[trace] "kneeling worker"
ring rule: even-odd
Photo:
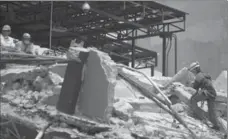
[[[219,130],[219,125],[216,112],[215,109],[215,99],[217,95],[216,91],[213,86],[212,81],[210,76],[206,74],[201,71],[200,64],[197,62],[190,64],[189,71],[192,72],[195,76],[195,80],[193,84],[193,88],[197,91],[196,92],[191,98],[191,105],[195,114],[199,117],[197,118],[203,118],[204,120],[204,117],[201,117],[200,113],[200,109],[197,104],[198,102],[207,100],[208,107],[209,119],[213,125],[212,129]]]
[[[18,42],[16,45],[16,46],[20,51],[30,54],[36,54],[37,56],[37,52],[35,50],[34,52],[34,47],[32,42],[31,44],[31,35],[28,33],[24,33],[22,39],[22,41]]]

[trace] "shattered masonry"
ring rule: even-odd
[[[58,101],[63,83],[63,79],[67,65],[61,64],[54,65],[48,68],[42,67],[18,66],[10,67],[6,70],[1,70],[1,101],[1,118],[8,120],[19,121],[25,126],[30,128],[29,132],[34,133],[28,138],[35,138],[37,132],[53,119],[54,123],[46,132],[44,139],[48,139],[54,137],[60,137],[63,139],[74,139],[78,137],[87,138],[117,138],[122,139],[149,138],[153,137],[162,138],[189,138],[188,132],[182,125],[173,123],[173,118],[159,107],[152,101],[141,95],[139,91],[131,83],[121,84],[121,80],[117,79],[117,65],[111,60],[109,56],[95,49],[89,48],[89,56],[83,70],[84,73],[83,78],[82,88],[79,95],[77,103],[77,108],[74,115],[70,115],[60,112],[55,108]],[[222,133],[213,132],[198,120],[190,117],[188,102],[190,97],[196,90],[182,85],[188,81],[187,77],[182,78],[178,76],[179,79],[183,84],[177,83],[176,82],[164,91],[167,96],[171,96],[175,95],[180,100],[173,104],[173,108],[180,113],[182,118],[188,123],[189,128],[199,136],[203,135],[208,138],[215,139],[221,138]],[[148,89],[155,94],[157,93],[148,81],[141,75],[123,68],[124,73],[133,80]],[[227,95],[220,91],[216,101],[218,110],[225,126],[227,122],[225,120],[227,104],[223,102],[227,100]],[[175,79],[170,78],[159,78],[153,77],[152,80],[161,86]],[[133,97],[124,96],[117,96],[117,94],[123,94],[126,92],[114,92],[122,90],[115,88],[121,88],[127,90],[132,87],[131,91],[135,91]],[[99,123],[109,121],[109,125]],[[19,130],[22,135],[23,130]],[[206,111],[203,106],[203,111]]]

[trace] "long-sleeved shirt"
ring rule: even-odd
[[[199,88],[200,88],[204,90],[208,90],[207,91],[209,94],[210,95],[214,97],[216,96],[216,91],[213,86],[211,78],[209,75],[202,72],[201,72],[197,74],[195,78],[195,80],[193,84],[193,88],[197,90],[198,92]]]
[[[17,49],[20,51],[31,54],[34,54],[34,47],[32,43],[27,45],[26,45],[21,41],[19,41],[16,45]]]
[[[4,37],[1,33],[0,36],[0,47],[3,48],[15,48],[15,46],[14,39],[11,37],[10,36],[6,37]]]

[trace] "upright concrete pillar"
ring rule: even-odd
[[[60,111],[69,114],[74,114],[76,105],[78,98],[79,93],[81,89],[82,81],[82,70],[85,62],[87,58],[89,53],[87,52],[80,52],[79,55],[80,60],[82,61],[81,63],[73,62],[69,62],[68,64],[64,78],[64,80],[59,98],[56,108]]]
[[[89,117],[94,118],[102,119],[103,121],[107,121],[111,115],[113,106],[114,96],[114,91],[116,83],[117,69],[116,65],[111,59],[108,55],[95,49],[91,49],[90,52],[85,68],[85,74],[83,83],[83,87],[81,91],[79,96],[78,107],[79,112]]]

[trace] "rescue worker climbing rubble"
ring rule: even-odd
[[[215,110],[215,99],[217,95],[212,83],[211,77],[207,74],[202,72],[200,66],[199,62],[193,62],[188,69],[191,72],[195,75],[195,80],[193,83],[193,87],[196,91],[196,92],[191,98],[191,102],[192,108],[197,117],[201,119],[203,119],[205,118],[200,116],[202,116],[200,109],[197,104],[198,102],[203,101],[207,101],[208,107],[209,119],[213,125],[212,129],[219,130],[219,126],[217,116],[217,114]]]
[[[22,39],[22,41],[18,42],[16,45],[16,46],[19,50],[20,51],[30,54],[34,54],[37,55],[38,53],[38,52],[34,50],[34,46],[32,42],[31,41],[31,35],[28,33],[24,33]]]

